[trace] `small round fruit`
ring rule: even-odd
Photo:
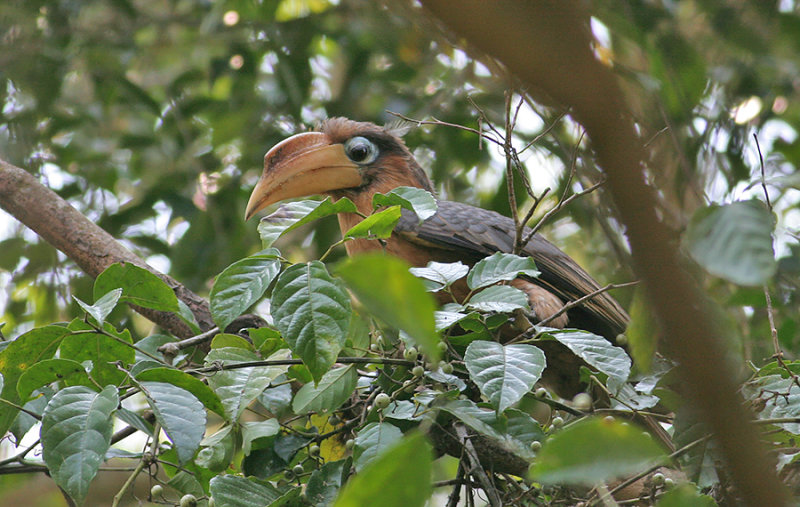
[[[354,439],[347,439],[345,443],[345,449],[348,450],[352,450],[355,444],[355,443]]]
[[[339,425],[341,422],[341,420],[337,415],[333,414],[328,419],[328,424],[335,426]]]
[[[380,409],[384,409],[388,407],[391,401],[391,399],[389,395],[385,393],[381,393],[376,396],[374,404],[375,404],[376,408]]]
[[[666,480],[665,476],[661,473],[657,473],[652,476],[652,481],[653,485],[657,486],[661,486],[665,484],[665,480]]]
[[[537,452],[541,449],[542,445],[540,441],[532,441],[530,445],[530,449],[535,452]]]
[[[438,343],[437,344],[437,349],[441,352],[443,353],[447,351],[448,350],[448,346],[446,342],[442,341]]]
[[[440,364],[440,368],[444,374],[452,374],[454,369],[452,364],[448,362],[442,361]]]
[[[370,351],[375,352],[379,351],[380,350],[380,346],[376,343],[372,343],[369,347]]]
[[[628,343],[628,339],[626,335],[624,334],[620,334],[616,336],[616,340],[615,340],[617,345],[624,346]]]
[[[664,483],[664,487],[666,488],[670,488],[674,486],[674,482],[673,479],[669,478],[665,478]]]
[[[417,359],[418,353],[417,349],[414,347],[409,347],[404,350],[404,358],[409,361],[413,361]]]
[[[180,498],[180,504],[179,502],[180,507],[196,507],[197,503],[197,500],[195,496],[191,494],[187,494]]]
[[[412,370],[412,375],[415,377],[421,377],[423,376],[425,371],[423,367],[420,365],[416,365]]]
[[[283,474],[283,475],[285,479],[290,481],[294,479],[295,476],[292,470],[285,470]]]
[[[296,464],[292,469],[293,475],[298,476],[304,473],[304,467],[300,464]]]
[[[578,410],[583,411],[587,411],[591,409],[592,405],[592,397],[587,393],[584,392],[576,394],[572,401],[573,406]]]
[[[610,415],[605,417],[604,416],[603,420],[605,423],[610,424],[614,422],[615,420],[616,419],[612,416]]]
[[[160,484],[157,484],[153,485],[150,491],[151,497],[156,498],[156,497],[160,497],[163,493],[163,488]]]
[[[318,456],[320,452],[320,448],[318,444],[314,444],[309,447],[309,455],[314,456],[314,457]]]
[[[546,389],[542,387],[538,387],[535,392],[535,396],[539,398],[546,398],[548,393]]]
[[[560,428],[564,425],[564,421],[562,417],[558,416],[554,417],[553,417],[551,421],[551,425],[555,428]]]

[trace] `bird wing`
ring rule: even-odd
[[[512,252],[515,239],[515,228],[513,220],[495,212],[455,202],[439,201],[437,214],[420,224],[416,214],[405,209],[394,232],[407,241],[457,253],[469,264],[496,252]],[[521,252],[533,258],[542,275],[532,281],[544,287],[566,302],[575,300],[600,289],[600,285],[570,257],[537,233]],[[569,312],[570,325],[597,333],[612,340],[625,330],[629,317],[612,296],[605,292],[592,298]]]

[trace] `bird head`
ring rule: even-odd
[[[343,118],[333,118],[322,123],[317,131],[298,134],[279,142],[265,155],[263,172],[250,197],[246,211],[246,220],[269,205],[286,199],[321,194],[356,199],[369,197],[377,192],[387,192],[399,186],[415,186],[432,192],[432,185],[402,140],[389,129],[365,122],[357,122]]]

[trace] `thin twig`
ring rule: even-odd
[[[303,364],[302,359],[283,359],[279,360],[248,361],[228,364],[214,364],[201,368],[186,370],[186,372],[191,374],[206,373],[252,367],[295,365]],[[412,367],[417,363],[405,359],[385,358],[345,357],[336,359],[336,363],[343,364],[388,364]]]
[[[467,131],[476,134],[489,141],[500,146],[504,143],[487,134],[481,130],[476,129],[457,124],[446,122],[439,120],[434,117],[430,120],[422,120],[414,119],[392,111],[387,110],[386,112],[403,120],[411,123],[415,123],[418,125],[424,125],[445,126]]]
[[[594,191],[606,183],[604,179],[586,189],[571,195],[565,199],[561,200],[557,205],[546,212],[538,222],[533,226],[528,234],[523,241],[525,245],[538,231],[544,224],[548,220],[565,206],[574,200]]]
[[[622,288],[637,285],[639,281],[631,281],[633,282],[628,282],[616,284],[609,284],[582,297],[573,301],[566,303],[560,310],[539,322],[538,325],[543,326],[575,307],[580,305],[593,298],[603,293],[613,289]]]
[[[465,428],[461,423],[454,426],[460,441],[463,443],[467,458],[470,463],[470,474],[477,479],[486,493],[489,503],[493,507],[501,507],[502,503],[496,490],[482,466],[477,453],[469,437]]]

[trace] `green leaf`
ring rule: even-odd
[[[280,430],[280,422],[276,419],[269,419],[262,421],[257,421],[243,422],[241,426],[242,432],[242,450],[245,455],[249,455],[253,444],[256,440],[263,439],[277,435]]]
[[[781,375],[764,375],[744,384],[742,389],[744,394],[754,405],[763,407],[757,413],[758,419],[791,419],[798,420],[800,416],[800,388],[796,384],[793,378],[785,378]],[[794,435],[800,434],[800,422],[785,422],[776,424]],[[780,393],[777,397],[774,393]]]
[[[439,359],[440,353],[436,346],[440,340],[435,329],[433,313],[436,306],[431,294],[427,292],[421,280],[412,275],[408,270],[409,266],[399,259],[378,254],[367,254],[348,259],[337,271],[364,306],[373,314],[391,326],[404,331],[412,337],[433,362]]]
[[[232,425],[225,425],[213,434],[203,439],[200,444],[201,448],[193,462],[198,466],[206,468],[215,473],[219,473],[229,468],[233,460],[237,445],[236,444],[237,436]]]
[[[507,253],[498,252],[481,260],[472,267],[467,277],[467,284],[469,288],[473,290],[495,284],[499,282],[512,280],[522,275],[532,278],[538,277],[540,273],[537,269],[535,263],[531,257],[523,257]]]
[[[281,263],[278,257],[279,252],[275,249],[269,249],[235,262],[226,268],[216,279],[209,295],[212,316],[219,329],[224,331],[228,325],[254,303],[259,300],[280,271]]]
[[[219,397],[224,407],[229,421],[236,421],[249,404],[277,377],[287,371],[288,366],[264,366],[230,369],[217,372],[207,378],[209,385]],[[231,347],[225,347],[211,350],[207,355],[205,361],[206,367],[218,361],[223,365],[234,365],[241,362],[257,361],[261,359],[253,352],[243,349]],[[287,359],[290,355],[288,349],[282,349],[270,356],[267,360]]]
[[[279,276],[272,294],[272,312],[276,326],[294,353],[298,355],[317,382],[332,366],[345,343],[351,318],[351,310],[350,297],[338,281],[331,277],[324,264],[318,261],[313,261],[305,264],[297,264],[288,268]]]
[[[123,292],[121,288],[117,288],[110,291],[97,300],[94,305],[90,305],[73,296],[73,299],[90,315],[96,320],[99,325],[102,325],[107,317],[116,306]]]
[[[61,357],[79,362],[92,361],[91,377],[101,385],[119,384],[126,379],[127,374],[116,367],[117,361],[126,366],[131,365],[135,360],[135,352],[131,345],[133,341],[129,330],[126,329],[118,333],[109,323],[105,323],[103,327],[105,334],[98,333],[88,324],[81,319],[75,319],[69,325],[69,329],[80,333],[66,336],[62,341],[59,352]]]
[[[623,349],[614,345],[604,338],[582,330],[565,329],[563,330],[548,330],[547,334],[566,346],[574,353],[593,367],[611,377],[616,378],[618,382],[624,382],[628,378],[631,368],[631,359]]]
[[[129,263],[117,263],[111,265],[98,275],[95,281],[93,293],[95,301],[117,288],[122,288],[123,292],[119,301],[130,303],[143,307],[162,311],[178,313],[179,309],[177,297],[173,291],[163,280],[153,273],[145,269]]]
[[[741,285],[756,286],[765,284],[774,274],[777,266],[772,245],[773,217],[763,203],[755,200],[735,202],[724,206],[712,205],[695,213],[687,228],[684,242],[692,258],[712,274]]]
[[[310,383],[303,386],[295,395],[292,405],[295,414],[310,412],[324,412],[336,409],[351,396],[356,387],[357,379],[357,373],[353,364],[345,367],[330,370],[324,375],[316,386]]]
[[[511,312],[517,309],[529,309],[527,295],[522,291],[510,286],[497,285],[488,287],[473,295],[466,304],[467,307],[475,310],[487,312]]]
[[[79,362],[66,359],[53,358],[40,361],[33,364],[21,375],[17,384],[17,392],[22,403],[29,401],[31,394],[41,387],[58,381],[63,382],[65,386],[78,385],[90,385],[89,377],[85,369]]]
[[[199,379],[183,371],[171,368],[160,367],[146,370],[136,375],[136,379],[141,382],[165,382],[185,390],[193,395],[208,409],[213,411],[224,418],[226,415],[224,407],[216,393],[205,383]]]
[[[531,471],[531,476],[537,481],[544,483],[570,484],[591,486],[642,471],[667,459],[666,454],[653,439],[634,426],[614,420],[607,420],[603,418],[587,418],[574,423],[546,440]]]
[[[348,198],[342,198],[333,203],[329,197],[322,201],[306,200],[286,203],[282,205],[273,213],[261,219],[258,229],[264,249],[269,248],[280,237],[288,232],[317,219],[342,212],[356,212],[357,208]]]
[[[262,506],[267,505],[276,500],[282,495],[272,486],[259,483],[254,480],[249,480],[239,476],[231,475],[219,475],[211,479],[210,484],[210,495],[215,499],[215,504],[221,507],[245,507]]]
[[[431,495],[432,450],[430,445],[422,434],[416,433],[411,435],[407,435],[372,462],[346,484],[336,502],[334,507],[362,507],[378,503],[383,507],[422,507]]]
[[[76,503],[81,504],[86,496],[90,484],[97,472],[109,447],[113,428],[113,414],[120,402],[115,386],[108,386],[99,393],[83,386],[72,386],[57,392],[48,404],[44,412],[40,434],[43,450],[43,458],[53,479]]]
[[[538,348],[532,345],[518,344],[505,346],[499,343],[479,340],[473,342],[467,347],[464,359],[470,377],[499,413],[503,413],[505,409],[518,402],[524,395],[530,391],[541,376],[546,364],[544,353]]]
[[[307,484],[306,491],[306,499],[315,507],[327,507],[331,505],[335,499],[341,487],[344,483],[350,470],[352,459],[345,459],[326,463],[321,467],[313,472]]]
[[[402,433],[400,429],[391,424],[374,422],[368,424],[360,430],[355,440],[355,444],[353,452],[353,457],[356,471],[359,472],[371,461],[377,457],[394,443],[402,438]]]
[[[21,335],[0,352],[0,372],[4,379],[4,385],[0,397],[15,404],[22,403],[16,387],[21,376],[30,366],[43,360],[53,357],[63,338],[70,331],[66,327],[58,326],[47,326],[33,329]],[[3,408],[0,412],[0,434],[5,435],[17,415],[18,411],[3,404]]]
[[[506,419],[502,416],[498,417],[497,413],[493,410],[487,410],[480,407],[471,400],[451,400],[436,408],[449,413],[473,429],[485,435],[502,441],[505,437],[505,429]]]
[[[717,503],[709,496],[700,494],[696,486],[689,484],[682,484],[668,490],[657,502],[656,507],[716,507]]]
[[[421,223],[434,215],[438,211],[438,206],[435,198],[431,193],[421,188],[403,186],[396,188],[385,194],[377,193],[373,195],[373,207],[398,205],[415,213]]]
[[[368,239],[384,239],[390,237],[395,227],[401,216],[401,208],[398,206],[392,206],[387,209],[372,214],[365,218],[346,232],[343,237],[347,239],[367,238]]]
[[[460,321],[470,316],[472,314],[449,311],[434,311],[435,325],[435,329],[438,331],[442,331],[449,328]]]
[[[456,281],[464,277],[469,271],[468,267],[459,261],[452,263],[442,263],[431,261],[423,268],[410,267],[410,272],[415,276],[434,282],[432,287],[427,290],[434,292],[438,291],[451,285]]]
[[[157,420],[175,446],[180,464],[184,464],[192,458],[197,450],[205,432],[206,412],[203,405],[193,394],[186,390],[166,382],[158,382],[147,381],[139,383]]]
[[[504,414],[507,420],[507,429],[503,441],[507,448],[511,449],[514,453],[530,461],[535,458],[535,454],[531,449],[532,442],[537,441],[542,442],[545,438],[545,434],[538,422],[528,414],[519,410],[511,408],[507,410]]]

